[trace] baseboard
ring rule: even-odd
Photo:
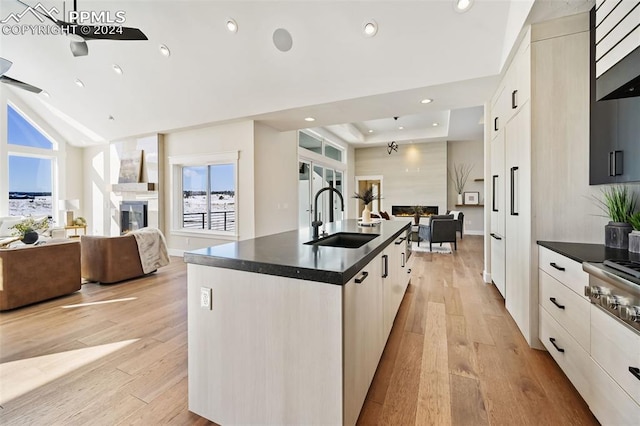
[[[478,230],[466,230],[465,228],[464,233],[464,235],[484,235],[484,231]]]
[[[484,270],[482,275],[483,277],[483,281],[488,284],[491,284],[492,282],[491,275],[489,272],[485,271]]]
[[[175,249],[168,248],[168,254],[171,256],[182,257],[184,256],[185,250]]]

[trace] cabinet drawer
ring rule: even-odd
[[[591,385],[591,400],[587,400],[590,409],[595,416],[602,425],[637,425],[640,418],[640,407],[595,361],[591,360],[592,365],[589,374]]]
[[[544,271],[540,271],[539,278],[540,305],[544,307],[547,311],[586,351],[590,351],[590,303],[582,298],[548,274]]]
[[[591,359],[585,350],[562,328],[544,308],[541,308],[539,318],[539,335],[540,339],[551,355],[581,395],[585,401],[589,402],[591,394],[591,390],[589,384],[589,378]]]
[[[587,273],[582,270],[582,264],[539,245],[539,268],[546,272],[553,277],[572,290],[587,301],[589,300],[584,294],[584,287],[588,286],[589,279]]]
[[[640,368],[640,335],[625,326],[597,307],[592,304],[591,309],[591,357],[640,405],[640,379],[632,374],[629,368]]]

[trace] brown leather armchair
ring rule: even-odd
[[[113,236],[90,236],[81,236],[81,269],[82,277],[89,281],[104,283],[113,283],[145,275],[141,265],[137,242],[133,235]]]
[[[62,242],[50,242],[35,246],[25,246],[9,249],[0,250],[0,311],[8,310],[68,294],[81,290],[80,263],[80,246],[77,241],[64,241]]]

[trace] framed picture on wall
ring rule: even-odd
[[[464,192],[464,204],[473,205],[478,205],[479,203],[479,192]]]

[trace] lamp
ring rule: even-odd
[[[63,204],[65,208],[66,212],[66,226],[74,226],[74,210],[79,209],[80,203],[79,199],[70,199],[68,200],[61,200],[61,204]]]
[[[392,141],[392,142],[388,144],[387,150],[389,155],[390,155],[392,151],[396,151],[397,153],[398,148],[398,144],[394,141]]]

